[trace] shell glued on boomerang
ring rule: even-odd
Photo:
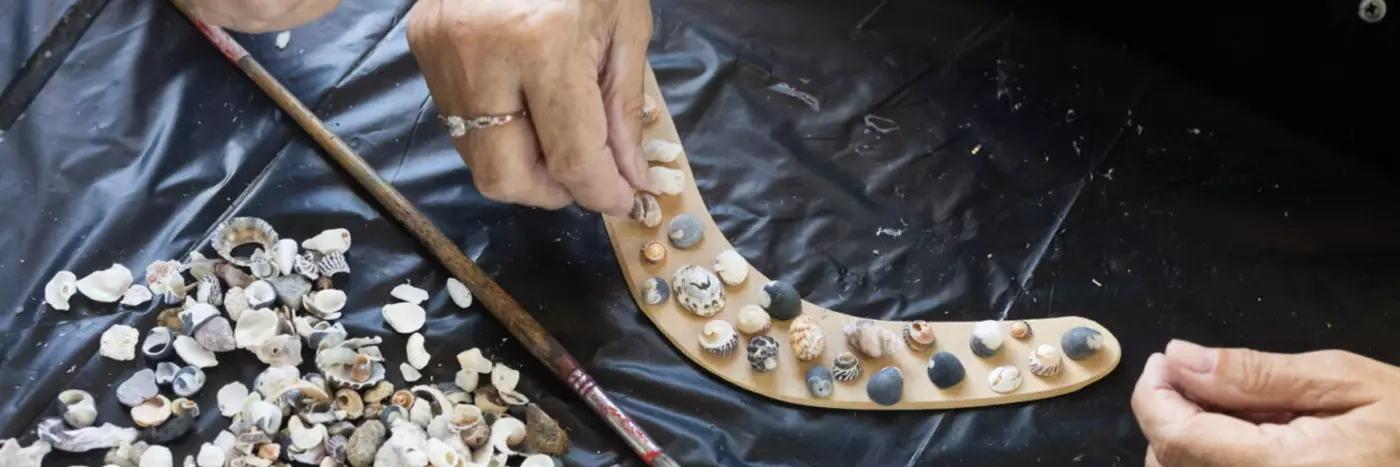
[[[974,327],[970,340],[970,346],[973,354],[983,358],[987,358],[995,355],[1001,347],[1004,341],[1004,336],[1000,322],[989,320],[985,320],[977,323]]]
[[[702,347],[707,351],[715,355],[724,356],[731,354],[738,344],[738,333],[732,324],[722,320],[713,320],[706,323],[702,328],[699,340]]]
[[[772,320],[768,312],[758,305],[746,305],[739,311],[737,328],[745,334],[754,335],[763,333],[769,330],[771,327]]]
[[[676,270],[671,281],[672,291],[681,306],[701,317],[711,317],[725,307],[725,292],[720,279],[707,269],[696,265],[686,265]]]
[[[821,356],[825,348],[825,340],[820,326],[813,316],[800,316],[792,322],[789,328],[789,339],[794,355],[798,360],[807,361],[814,360]]]
[[[905,325],[903,329],[903,335],[905,343],[911,350],[918,351],[926,351],[933,347],[935,343],[935,337],[932,324],[925,321],[915,321]]]
[[[847,351],[838,355],[834,360],[832,370],[833,377],[836,381],[845,382],[849,382],[858,379],[861,374],[861,367],[859,359],[851,352]]]
[[[639,192],[635,195],[633,207],[629,213],[629,218],[640,223],[649,228],[654,228],[659,226],[661,222],[663,214],[659,202],[652,194],[644,192]]]
[[[220,256],[234,265],[246,267],[251,266],[251,259],[247,257],[240,257],[233,254],[234,249],[242,245],[251,244],[259,245],[263,251],[270,251],[278,241],[278,234],[269,223],[262,219],[253,217],[235,217],[220,224],[211,239],[211,245]]]
[[[643,146],[644,157],[647,161],[668,164],[673,162],[681,156],[684,152],[683,146],[674,142],[658,139],[654,139],[646,142]]]
[[[746,280],[750,267],[747,261],[733,249],[727,249],[716,256],[714,271],[727,286],[739,286]]]
[[[1030,372],[1034,375],[1042,377],[1049,377],[1058,374],[1062,368],[1062,359],[1059,351],[1055,346],[1047,344],[1042,344],[1037,346],[1030,356],[1027,367]]]
[[[860,319],[847,324],[843,330],[849,346],[869,358],[880,358],[892,354],[895,349],[895,340],[894,333],[881,327],[872,320]]]

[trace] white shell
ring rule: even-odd
[[[235,436],[230,432],[225,430],[220,432],[212,443],[224,452],[226,456],[231,452],[236,441]]]
[[[517,444],[522,441],[526,433],[526,428],[523,422],[517,419],[510,417],[501,417],[494,422],[491,426],[490,446],[497,451],[513,455],[517,452],[509,448],[509,444]]]
[[[247,348],[263,363],[273,366],[296,366],[302,363],[301,341],[298,336],[287,334],[276,335],[262,343]]]
[[[200,449],[196,457],[196,465],[199,467],[223,467],[226,458],[226,454],[224,450],[218,446],[208,442],[202,444]]]
[[[501,363],[497,363],[491,372],[491,376],[492,386],[502,393],[514,392],[520,378],[520,372],[510,368]]]
[[[997,350],[1002,346],[1005,336],[1000,322],[992,320],[983,320],[976,324],[972,332],[972,336],[980,340],[981,344],[990,350]]]
[[[733,325],[726,321],[717,319],[707,322],[702,328],[699,338],[699,342],[702,348],[716,355],[725,356],[729,355],[738,345],[738,334]]]
[[[216,366],[218,362],[214,353],[202,347],[199,343],[189,336],[183,335],[177,335],[173,344],[176,354],[187,364],[202,368],[206,368]]]
[[[737,328],[745,334],[754,335],[762,333],[771,328],[771,316],[761,306],[751,304],[745,306],[740,310],[738,318]]]
[[[464,462],[461,455],[456,452],[451,446],[437,439],[429,439],[425,446],[425,450],[430,464],[434,467],[461,467]]]
[[[644,148],[644,157],[649,161],[654,162],[667,163],[674,162],[683,152],[683,146],[674,142],[658,139],[646,141]]]
[[[655,195],[675,195],[680,193],[683,189],[685,185],[685,172],[681,170],[660,166],[653,166],[649,168],[649,185],[645,190]]]
[[[413,404],[409,412],[409,420],[416,425],[422,428],[426,428],[431,422],[433,415],[432,403],[426,399],[418,398]]]
[[[234,332],[236,345],[240,348],[251,348],[261,345],[277,335],[279,324],[279,318],[274,312],[266,308],[260,308],[255,310],[244,312],[237,321]]]
[[[454,380],[454,382],[462,391],[467,392],[473,391],[479,386],[480,373],[468,369],[464,369],[456,373]]]
[[[460,281],[455,278],[448,278],[446,286],[449,296],[456,305],[462,308],[466,308],[470,307],[473,301],[473,296],[470,290]]]
[[[418,305],[429,299],[429,295],[427,291],[413,286],[406,283],[395,286],[390,293],[391,296],[400,300]]]
[[[477,373],[488,373],[492,371],[493,365],[491,361],[484,356],[479,348],[472,348],[458,354],[457,359],[461,369],[473,371]]]
[[[137,284],[130,286],[124,294],[121,300],[122,305],[130,307],[134,307],[139,306],[148,302],[153,298],[152,292],[145,286]]]
[[[1016,367],[1007,365],[994,368],[988,375],[988,383],[991,389],[995,392],[1004,394],[1012,392],[1021,386],[1024,377]]]
[[[235,381],[224,386],[217,392],[217,404],[221,414],[226,417],[231,417],[239,413],[249,396],[249,390],[243,383]]]
[[[93,396],[86,391],[69,389],[59,393],[58,400],[60,406],[60,413],[66,423],[75,428],[84,428],[93,425],[98,414]]]
[[[336,289],[326,289],[312,292],[303,297],[303,306],[312,313],[324,319],[336,319],[340,316],[335,315],[342,310],[347,302],[347,297],[344,291]]]
[[[431,356],[426,350],[424,346],[424,337],[419,333],[414,333],[408,338],[406,351],[408,363],[413,367],[420,370],[424,368],[430,360]]]
[[[387,324],[397,332],[403,334],[407,334],[415,332],[421,329],[425,322],[426,318],[426,311],[420,306],[413,303],[402,302],[386,305],[382,308],[382,314]]]
[[[276,300],[276,289],[268,282],[263,280],[259,280],[252,283],[244,290],[244,294],[250,307],[256,307],[260,308],[270,306]]]
[[[38,441],[26,447],[21,446],[13,437],[0,444],[0,459],[5,459],[4,467],[41,467],[45,456],[54,448],[48,442]]]
[[[326,230],[314,237],[306,240],[302,242],[301,246],[306,249],[316,251],[322,254],[329,254],[334,252],[345,253],[351,245],[351,235],[348,230],[342,228]]]
[[[100,346],[99,353],[105,357],[120,361],[129,361],[135,359],[136,345],[139,340],[139,333],[136,329],[129,326],[118,324],[111,327],[104,331],[100,338]]]
[[[290,433],[291,443],[297,450],[308,450],[322,443],[327,437],[326,427],[321,424],[314,424],[311,426],[307,426],[301,421],[301,417],[289,417],[287,425]]]
[[[138,467],[173,467],[173,457],[171,451],[166,447],[159,445],[151,445],[142,453],[139,459]]]
[[[277,242],[273,248],[273,257],[279,271],[285,274],[293,274],[294,261],[298,253],[298,246],[295,240],[287,238],[282,238]]]
[[[260,399],[271,399],[278,396],[285,390],[294,386],[299,382],[301,375],[299,369],[293,366],[270,366],[255,378],[253,389],[260,395]]]
[[[714,271],[726,285],[736,286],[744,282],[750,269],[748,262],[733,249],[727,249],[716,256]]]
[[[400,369],[403,375],[404,380],[408,382],[414,382],[422,378],[422,374],[408,363],[401,363]]]
[[[130,409],[130,415],[134,423],[140,427],[148,427],[157,426],[165,422],[172,415],[172,405],[170,400],[163,395],[158,395]]]
[[[69,299],[77,292],[77,278],[71,271],[60,271],[45,285],[45,300],[50,306],[56,310],[65,311],[70,309]]]
[[[265,432],[274,433],[280,430],[283,419],[283,412],[277,405],[258,399],[250,397],[243,410],[239,416],[245,421],[253,425],[262,427]]]
[[[519,467],[554,467],[555,464],[553,458],[543,454],[537,454],[526,457]]]
[[[77,281],[76,285],[79,292],[90,299],[105,303],[113,303],[119,301],[134,281],[130,270],[119,264],[114,264],[107,269],[94,272]]]
[[[183,288],[183,278],[180,273],[183,266],[180,262],[173,260],[157,260],[149,264],[146,269],[146,282],[153,294],[160,295],[172,290],[176,286]]]

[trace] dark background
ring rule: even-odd
[[[483,200],[441,128],[402,33],[408,2],[348,2],[327,18],[294,31],[288,49],[276,50],[272,34],[238,36],[245,46],[536,316],[667,451],[686,465],[1140,465],[1145,446],[1127,401],[1143,360],[1172,338],[1277,351],[1343,348],[1393,363],[1398,255],[1390,105],[1396,102],[1396,18],[1364,24],[1350,0],[1304,4],[1199,2],[809,1],[656,0],[652,61],[712,214],[738,250],[768,275],[792,281],[814,303],[855,315],[893,319],[969,320],[1080,315],[1103,323],[1124,343],[1123,363],[1107,378],[1076,393],[1041,402],[946,412],[854,413],[793,407],[740,391],[710,376],[672,350],[630,300],[598,217],[576,209],[548,212]],[[426,377],[450,380],[457,352],[474,345],[525,371],[522,388],[571,429],[577,447],[566,460],[576,465],[638,464],[626,447],[479,308],[458,311],[441,290],[446,272],[318,153],[311,141],[165,2],[112,0],[0,143],[0,306],[0,436],[32,440],[35,421],[56,412],[51,398],[62,388],[85,388],[99,397],[103,421],[131,424],[109,391],[143,365],[99,357],[97,335],[114,323],[152,327],[155,308],[121,309],[76,298],[73,312],[42,308],[42,285],[59,269],[83,274],[119,262],[138,272],[153,260],[185,257],[223,219],[235,215],[261,216],[297,240],[334,226],[351,229],[350,332],[382,334],[390,361],[402,361],[404,338],[389,331],[378,311],[394,285],[409,280],[434,292],[425,333],[434,358]],[[2,17],[0,83],[11,81],[71,2],[29,1]],[[228,423],[213,411],[216,388],[236,379],[249,384],[263,366],[242,352],[222,355],[201,397],[204,431],[175,448],[178,462]],[[900,130],[885,135],[865,129],[865,114],[894,119]],[[818,109],[769,89],[780,82],[812,94]],[[51,456],[55,465],[99,462],[96,454]]]

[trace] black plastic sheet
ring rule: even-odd
[[[1389,24],[1365,25],[1331,7],[1316,21],[1331,28],[1299,30],[1317,46],[1356,46],[1326,62],[1363,85],[1343,89],[1326,69],[1255,78],[1264,90],[1197,73],[1167,46],[1139,54],[1111,37],[1142,40],[1119,25],[1092,33],[1045,20],[1074,13],[1000,3],[657,1],[651,59],[712,213],[737,249],[767,275],[791,281],[816,304],[855,315],[893,319],[970,320],[1080,315],[1104,323],[1125,345],[1121,367],[1102,381],[1064,397],[1025,404],[943,412],[859,413],[793,407],[737,390],[693,365],[671,348],[631,301],[598,216],[575,209],[547,212],[482,199],[444,133],[403,36],[406,2],[388,6],[346,1],[333,15],[295,31],[287,49],[274,48],[273,34],[237,36],[247,48],[552,331],[621,406],[682,465],[1138,465],[1146,448],[1127,401],[1142,362],[1171,337],[1280,351],[1344,348],[1396,364],[1400,353],[1384,343],[1396,326],[1397,190],[1387,176],[1395,139],[1373,117],[1392,90],[1365,86],[1395,75],[1363,60],[1376,40],[1396,36]],[[155,307],[129,310],[76,298],[73,312],[42,307],[44,283],[59,269],[84,274],[120,262],[138,273],[151,261],[211,252],[203,241],[216,223],[235,214],[263,217],[292,239],[343,226],[354,233],[346,324],[353,334],[381,334],[389,361],[403,361],[404,338],[384,326],[379,310],[394,285],[408,281],[433,291],[425,335],[434,358],[424,378],[450,381],[457,352],[475,346],[524,371],[522,389],[562,421],[576,441],[569,465],[637,465],[641,462],[566,388],[529,357],[480,306],[458,311],[442,290],[446,271],[319,153],[312,142],[166,3],[114,0],[13,129],[0,136],[0,226],[0,351],[0,438],[31,440],[37,420],[56,414],[52,396],[67,387],[98,395],[102,421],[131,425],[110,391],[143,363],[110,361],[97,355],[99,333],[114,324],[153,327]],[[227,424],[213,409],[216,389],[233,379],[249,383],[263,366],[242,351],[222,355],[198,401],[206,409],[197,434],[172,447],[178,462]],[[6,18],[12,32],[0,49],[8,80],[54,20],[46,5]],[[1230,53],[1201,51],[1200,61],[1243,74]],[[102,454],[51,456],[53,465],[95,464]],[[1292,97],[1315,116],[1276,101]],[[1270,16],[1301,22],[1307,11]],[[1300,47],[1299,57],[1327,55]]]

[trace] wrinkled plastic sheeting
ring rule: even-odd
[[[1395,190],[1379,170],[1167,76],[1110,45],[1071,35],[985,5],[887,3],[706,2],[658,1],[650,57],[712,214],[739,251],[767,275],[790,281],[813,303],[855,315],[888,319],[967,320],[1086,316],[1107,326],[1125,345],[1121,367],[1099,383],[1057,399],[1007,406],[934,412],[859,413],[794,407],[738,390],[687,361],[662,338],[631,301],[598,216],[575,209],[550,212],[496,203],[482,198],[442,129],[402,33],[407,3],[385,7],[347,1],[330,17],[294,31],[289,48],[277,50],[272,34],[237,36],[256,56],[548,328],[628,413],[683,465],[1099,465],[1139,463],[1145,446],[1127,401],[1142,362],[1170,338],[1283,351],[1338,347],[1396,362],[1384,335],[1394,331]],[[97,336],[110,325],[154,326],[154,304],[131,311],[75,299],[74,311],[57,312],[41,306],[43,283],[59,269],[83,274],[118,262],[140,272],[148,262],[209,250],[202,241],[219,221],[238,214],[266,218],[286,237],[304,239],[326,228],[345,227],[354,234],[345,324],[354,335],[381,334],[389,361],[403,361],[405,339],[383,324],[379,311],[393,286],[408,281],[430,291],[426,381],[451,381],[457,352],[473,346],[523,371],[521,388],[568,427],[577,447],[566,460],[571,465],[639,465],[625,445],[479,307],[458,311],[444,292],[445,270],[340,171],[238,71],[221,58],[168,4],[118,1],[109,6],[17,127],[0,142],[0,195],[10,203],[0,213],[0,285],[3,364],[0,368],[0,436],[30,439],[37,420],[57,413],[52,395],[67,387],[98,395],[102,421],[130,424],[110,390],[146,362],[113,362],[97,356]],[[263,366],[243,352],[222,354],[198,400],[204,410],[199,433],[171,446],[179,460],[227,425],[214,408],[216,388],[235,380],[249,384]],[[54,454],[54,463],[96,463],[99,455]]]

